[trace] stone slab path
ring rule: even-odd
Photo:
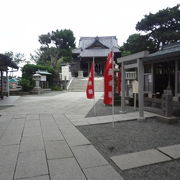
[[[73,180],[96,180],[103,179],[105,180],[110,178],[116,180],[124,180],[111,166],[104,158],[78,130],[74,126],[65,115],[59,114],[42,113],[38,114],[26,114],[4,115],[0,117],[1,136],[0,137],[0,179],[7,180],[18,180],[22,179],[27,180]]]
[[[169,157],[154,149],[150,150],[149,150],[137,152],[125,154],[124,155],[114,156],[111,158],[120,169],[123,170],[134,168],[140,167],[142,166],[149,165],[162,162],[168,161],[172,160]]]
[[[66,115],[68,118],[74,125],[75,126],[91,125],[100,124],[117,122],[130,121],[135,120],[139,118],[139,112],[135,111],[137,112],[131,112],[124,114],[115,114],[114,116],[114,120],[112,115],[104,116],[91,117],[87,117],[87,118],[82,115],[74,115],[68,114]],[[145,118],[155,117],[156,116],[161,116],[154,113],[148,112],[145,111],[145,115],[144,113]]]
[[[51,96],[27,96],[21,97],[16,101],[15,106],[1,109],[0,114],[3,116],[0,116],[0,180],[62,180],[119,180],[123,180],[120,174],[110,165],[85,136],[81,134],[75,126],[80,125],[84,125],[106,123],[112,122],[112,116],[105,116],[89,118],[85,118],[86,114],[92,109],[94,104],[92,101],[85,98],[85,93],[70,92],[66,93],[55,94]],[[136,112],[132,113],[115,115],[115,121],[123,121],[136,119],[139,113]],[[170,155],[170,151],[175,151],[172,149],[160,149],[159,151],[165,152],[162,157],[163,161],[166,153],[173,158],[173,154]],[[96,95],[97,101],[102,95],[102,93],[97,93]],[[149,113],[145,115],[150,117],[155,116],[155,114]]]
[[[179,159],[180,157],[180,144],[176,144],[178,145],[173,145],[171,146],[158,148],[159,150],[166,154],[174,159]]]
[[[160,147],[156,149],[152,149],[144,151],[129,153],[117,156],[115,156],[111,157],[112,161],[122,170],[125,170],[140,167],[153,164],[159,163],[172,160],[175,159],[179,159],[180,157],[180,144],[177,144],[175,145],[163,147]]]

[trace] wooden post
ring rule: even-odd
[[[1,99],[3,99],[3,71],[1,69]]]
[[[125,113],[125,73],[124,66],[124,62],[122,62],[121,65],[121,108],[120,113]]]
[[[144,120],[144,68],[143,63],[141,59],[137,59],[138,67],[138,76],[139,86],[138,90],[139,88],[138,92],[139,91],[138,95],[139,101],[139,120]]]
[[[178,85],[178,60],[175,60],[175,96],[177,96],[178,90],[177,83]]]

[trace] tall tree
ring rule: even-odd
[[[71,59],[71,51],[75,46],[75,38],[72,31],[71,30],[63,29],[65,30],[60,30],[52,31],[51,33],[43,34],[39,36],[39,41],[41,45],[40,49],[36,51],[36,55],[32,56],[31,54],[31,58],[39,64],[45,65],[49,65],[58,71],[59,63],[65,62],[69,62]]]
[[[145,15],[145,16],[141,21],[137,23],[136,28],[136,30],[145,32],[147,38],[152,40],[156,45],[157,49],[158,47],[159,49],[160,45],[170,44],[168,43],[176,42],[180,41],[180,4],[179,4],[174,7],[161,10],[154,14],[150,13],[149,15]]]
[[[122,44],[124,45],[120,47],[120,48],[122,55],[123,56],[124,56],[135,53],[142,51],[147,50],[151,52],[157,51],[156,50],[156,49],[155,45],[152,40],[147,39],[146,36],[141,35],[136,33],[137,34],[133,34],[129,36],[126,42],[126,43]]]
[[[5,56],[6,55],[12,59],[15,63],[19,65],[19,64],[23,63],[27,63],[26,59],[24,55],[25,54],[19,53],[14,53],[11,51],[7,52],[5,52]]]

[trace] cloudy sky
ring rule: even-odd
[[[0,0],[1,9],[0,12],[0,54],[9,51],[25,53],[27,59],[30,53],[34,54],[34,50],[38,49],[40,45],[38,41],[38,36],[52,31],[58,29],[70,29],[73,31],[76,38],[76,43],[78,44],[79,37],[86,36],[103,36],[116,35],[118,39],[119,45],[122,45],[127,39],[129,35],[136,32],[135,27],[136,23],[142,19],[145,14],[154,13],[161,9],[168,7],[172,7],[178,4],[180,0],[104,0]]]

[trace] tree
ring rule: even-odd
[[[36,72],[36,71],[41,70],[45,70],[49,72],[50,73],[54,74],[54,69],[48,66],[37,65],[33,64],[27,64],[23,66],[22,71],[22,78],[20,82],[21,86],[22,84],[23,91],[28,91],[32,90],[32,89],[34,86],[33,74],[37,73]],[[47,76],[47,81],[48,81],[50,86],[52,86],[52,76]]]
[[[12,61],[13,61],[18,65],[22,63],[27,62],[25,57],[24,54],[20,53],[13,53],[12,51],[8,51],[10,52],[3,53],[12,59]]]
[[[71,30],[63,29],[65,30],[60,30],[52,31],[51,33],[43,34],[39,36],[39,41],[41,45],[40,49],[37,50],[35,56],[31,55],[31,59],[32,59],[38,63],[36,64],[47,65],[48,65],[54,68],[57,73],[59,70],[59,63],[65,62],[69,62],[71,59],[71,51],[75,46],[75,38],[72,31]]]
[[[156,49],[155,45],[152,40],[148,40],[145,36],[138,34],[133,34],[129,36],[126,42],[126,43],[122,44],[124,45],[120,47],[121,52],[122,56],[124,56],[128,55],[142,51],[147,50],[151,52],[157,51],[156,50]]]
[[[147,39],[151,40],[156,44],[156,48],[158,48],[162,45],[168,44],[173,42],[177,42],[180,41],[180,6],[179,4],[174,7],[161,10],[154,14],[150,13],[149,15],[145,15],[145,16],[141,21],[137,23],[136,28],[136,30],[145,32]]]

